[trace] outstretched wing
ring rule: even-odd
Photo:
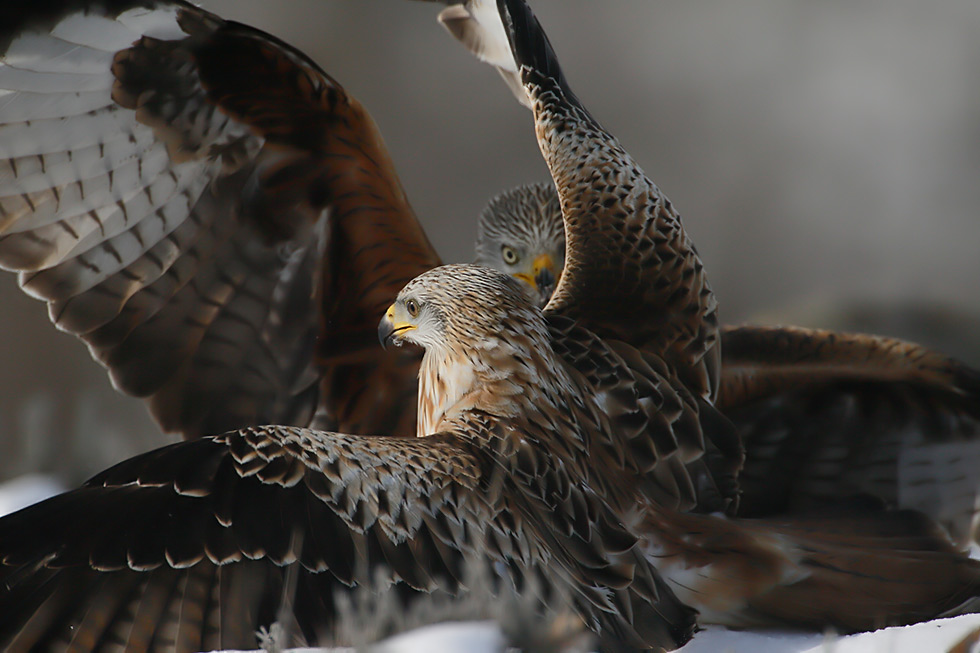
[[[257,647],[256,630],[277,620],[312,643],[327,631],[337,618],[336,593],[354,585],[395,584],[392,590],[406,599],[413,592],[458,591],[468,551],[499,561],[535,548],[505,526],[496,507],[483,497],[481,465],[451,436],[426,438],[367,438],[283,427],[263,427],[180,443],[128,460],[98,475],[81,488],[0,519],[0,606],[0,638],[5,650],[45,650],[73,644],[80,650],[204,650]],[[490,542],[523,547],[501,553],[500,548],[482,548],[483,530],[501,529]],[[520,532],[520,519],[507,522]]]
[[[965,543],[975,534],[980,477],[980,373],[955,360],[912,343],[881,337],[788,327],[736,327],[723,330],[723,376],[717,406],[734,422],[746,446],[746,462],[741,478],[743,514],[763,515],[812,506],[858,493],[870,493],[896,506],[921,510],[947,527],[957,541]]]
[[[545,33],[525,3],[500,0],[498,4],[525,90],[532,104],[538,143],[558,190],[565,225],[566,243],[566,267],[546,311],[569,316],[602,337],[612,338],[664,355],[692,391],[707,399],[713,398],[718,382],[717,304],[696,251],[671,204],[612,135],[604,130],[571,92]]]
[[[405,282],[439,262],[409,206],[373,122],[356,101],[305,56],[264,33],[222,19],[183,2],[166,0],[78,3],[65,0],[6,7],[0,51],[0,267],[19,271],[22,288],[48,302],[52,321],[83,339],[122,391],[148,398],[153,414],[166,429],[192,436],[267,422],[307,425],[319,407],[323,424],[358,432],[412,431],[413,414],[381,415],[369,390],[377,375],[413,390],[414,363],[383,352],[363,352],[385,307]],[[342,356],[349,366],[350,384],[339,390],[336,382],[318,380],[333,373]],[[359,396],[361,405],[338,394]]]
[[[980,563],[963,554],[933,522],[914,510],[884,510],[879,502],[864,497],[812,512],[764,519],[726,519],[711,515],[648,513],[647,531],[652,532],[650,552],[661,560],[660,571],[684,602],[698,609],[701,623],[716,623],[738,628],[789,627],[823,630],[830,628],[845,633],[908,624],[977,611],[980,586]]]
[[[716,337],[716,303],[703,274],[701,263],[670,205],[613,137],[600,127],[572,94],[542,28],[524,1],[500,1],[498,5],[528,97],[532,100],[538,142],[555,181],[565,225],[566,245],[565,269],[546,310],[557,352],[585,377],[612,419],[613,440],[603,443],[619,468],[644,475],[649,495],[665,506],[687,510],[697,505],[706,510],[733,508],[736,492],[735,477],[743,455],[736,435],[709,403],[716,390],[719,359]]]
[[[447,432],[423,438],[351,436],[294,427],[259,427],[178,443],[120,463],[77,489],[0,519],[0,646],[11,651],[72,649],[82,651],[137,650],[191,651],[257,647],[256,631],[277,622],[310,644],[330,642],[337,632],[339,594],[357,586],[368,592],[389,591],[402,604],[432,592],[497,591],[500,578],[544,609],[575,609],[599,634],[634,645],[678,645],[690,637],[696,613],[679,603],[651,566],[633,547],[636,541],[608,506],[570,471],[521,437],[509,438],[523,450],[504,458],[496,421],[477,414]],[[466,587],[475,579],[487,587]]]

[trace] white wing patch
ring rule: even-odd
[[[23,71],[68,73],[78,75],[103,76],[108,72],[106,63],[111,60],[113,50],[84,46],[62,40],[50,34],[27,33],[14,40],[3,57],[4,66]],[[100,19],[102,23],[112,24],[112,20]]]
[[[114,80],[111,69],[116,51],[130,46],[145,34],[160,38],[185,38],[178,24],[176,7],[155,10],[135,9],[122,13],[116,20],[93,14],[72,14],[61,21],[48,33],[25,33],[14,40],[0,62],[0,267],[21,271],[20,283],[28,293],[49,301],[61,301],[88,290],[131,265],[169,236],[187,217],[205,187],[217,172],[217,163],[204,157],[174,163],[150,126],[139,123],[135,112],[116,106],[111,96]],[[212,114],[212,122],[228,123],[226,117]]]
[[[122,22],[123,17],[135,11],[131,10],[122,14],[116,19],[92,13],[73,13],[61,20],[51,31],[49,36],[66,43],[83,46],[96,50],[101,50],[110,54],[130,46],[143,35]],[[151,11],[159,15],[162,22],[168,18],[172,25],[179,31],[176,21],[176,8],[171,7]]]
[[[463,5],[450,5],[439,14],[439,21],[462,45],[480,60],[495,67],[518,101],[529,109],[532,105],[517,75],[517,68],[496,3],[491,0],[469,0]]]
[[[124,26],[139,36],[146,36],[163,40],[173,40],[183,38],[187,35],[177,22],[178,7],[173,6],[163,8],[152,9],[144,8],[133,8],[123,12],[117,17],[115,22],[119,25]]]
[[[109,106],[110,100],[102,89],[90,92],[77,92],[69,94],[57,94],[22,92],[7,90],[0,91],[0,114],[10,123],[33,120],[40,120],[84,114]]]
[[[16,271],[24,291],[48,303],[49,315],[58,327],[81,337],[121,391],[144,397],[165,429],[196,435],[262,422],[306,423],[316,401],[312,354],[316,336],[316,273],[324,251],[324,235],[305,222],[281,238],[276,231],[279,209],[263,204],[262,172],[275,157],[266,151],[262,132],[222,111],[202,80],[202,61],[214,68],[216,61],[198,48],[223,27],[221,19],[188,5],[158,0],[153,8],[132,8],[114,16],[97,2],[66,16],[52,27],[42,21],[15,31],[5,52],[0,45],[0,268]],[[253,47],[280,51],[256,32]],[[279,252],[286,245],[295,261]]]

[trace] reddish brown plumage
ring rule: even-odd
[[[713,399],[719,358],[714,301],[703,275],[702,266],[669,204],[621,147],[590,115],[571,92],[545,34],[524,0],[499,0],[502,16],[533,112],[538,142],[554,178],[566,227],[566,268],[546,313],[566,314],[613,341],[618,340],[623,363],[635,374],[659,355],[674,388],[704,399]],[[637,530],[657,568],[682,599],[700,610],[704,620],[739,626],[782,623],[858,630],[973,609],[980,584],[980,566],[952,547],[929,520],[915,513],[897,513],[863,505],[852,514],[836,509],[815,519],[797,515],[762,521],[683,513],[649,492],[640,491],[633,508],[644,516]],[[686,459],[702,458],[717,470],[738,451],[724,434],[726,421],[708,401],[697,405],[698,432],[705,436],[700,450],[684,453]],[[614,446],[628,447],[627,432],[614,426],[609,436]],[[634,515],[620,506],[624,520]]]
[[[26,239],[10,233],[0,245],[2,264],[40,270],[23,283],[51,303],[54,319],[87,340],[124,390],[146,396],[164,425],[190,436],[263,421],[341,426],[354,431],[411,432],[416,358],[381,353],[373,344],[374,324],[401,284],[437,260],[408,205],[371,118],[313,63],[275,39],[180,3],[150,3],[176,8],[182,33],[171,40],[143,39],[113,57],[112,105],[133,138],[150,136],[167,147],[167,166],[187,215],[158,251],[146,249],[119,254],[114,243],[97,243],[120,267],[106,268],[97,293],[85,285],[91,270],[69,259],[66,235],[19,251]],[[800,622],[808,594],[823,603],[848,590],[852,561],[871,554],[881,558],[882,577],[895,570],[882,550],[917,565],[887,534],[839,540],[783,524],[727,521],[672,511],[722,509],[734,505],[740,441],[711,404],[719,381],[716,306],[700,262],[670,203],[571,95],[539,25],[515,2],[523,22],[512,26],[529,68],[523,72],[536,104],[539,139],[557,181],[569,226],[569,269],[547,314],[551,342],[576,391],[554,395],[550,410],[521,410],[506,433],[486,405],[457,424],[482,441],[516,447],[508,468],[529,493],[508,495],[537,524],[542,550],[563,560],[583,603],[599,609],[629,639],[677,644],[690,632],[690,615],[641,559],[611,560],[628,549],[634,535],[620,527],[639,500],[664,513],[646,534],[662,529],[686,565],[729,567],[745,579],[726,587],[735,605],[744,602],[770,619]],[[221,488],[241,511],[234,516],[247,525],[244,543],[218,538],[216,555],[266,555],[278,566],[292,543],[261,534],[268,526],[247,499],[259,482],[287,488],[309,461],[309,447],[289,446],[292,431],[276,427],[205,444],[182,444],[181,465],[208,446],[242,464]],[[336,532],[357,531],[376,497],[343,471],[374,464],[373,454],[421,448],[407,460],[392,453],[390,475],[438,453],[433,443],[366,445],[371,454],[351,452],[304,476],[318,501],[326,487],[346,521]],[[944,610],[948,604],[910,587],[908,603],[854,602],[852,620],[819,612],[820,619],[863,625],[878,620],[907,620]],[[953,599],[975,592],[975,565],[932,543],[938,552],[935,576],[954,585]],[[378,540],[382,556],[418,585],[425,570],[398,541]],[[188,482],[200,493],[207,482],[150,468],[166,497]],[[791,553],[809,546],[813,568],[843,568],[842,581],[812,572]],[[503,518],[496,535],[517,550],[524,533]],[[93,563],[79,546],[80,575],[91,580],[110,562]],[[34,200],[26,192],[2,197],[11,216]],[[522,434],[541,435],[552,446],[520,450]],[[161,561],[151,526],[136,531]],[[471,474],[455,465],[448,482],[468,483]],[[792,540],[783,551],[772,549],[774,532]],[[466,519],[483,527],[491,515],[477,510]],[[168,571],[163,583],[199,582]],[[200,547],[203,540],[190,533],[178,546]],[[274,504],[283,507],[293,495],[276,489]],[[279,581],[258,581],[268,599]],[[786,583],[785,564],[803,579]],[[398,504],[402,517],[423,504]],[[666,625],[646,620],[665,610]],[[630,583],[629,571],[641,570],[640,582]],[[125,513],[105,513],[124,526]],[[601,587],[616,589],[606,605]],[[735,606],[727,618],[746,618]],[[54,184],[37,197],[61,192]],[[452,537],[442,545],[459,552]]]

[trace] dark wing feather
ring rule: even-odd
[[[597,123],[570,90],[545,33],[524,1],[499,0],[498,4],[525,89],[532,102],[538,143],[549,167],[560,198],[566,233],[566,266],[546,311],[571,317],[601,337],[616,339],[663,356],[694,393],[711,401],[717,388],[719,357],[717,349],[717,303],[707,281],[702,264],[671,203],[647,177],[621,145]]]
[[[413,393],[415,361],[366,349],[380,315],[406,280],[439,263],[402,191],[376,127],[358,103],[305,56],[269,36],[176,0],[96,3],[42,2],[15,11],[3,27],[0,87],[6,91],[0,117],[0,266],[19,271],[24,290],[48,302],[53,322],[83,339],[123,392],[147,397],[154,415],[166,429],[192,436],[266,422],[307,425],[319,407],[318,423],[352,431],[412,433],[414,404],[384,404],[371,394],[379,378],[394,385],[399,396]],[[335,381],[338,374],[351,380],[345,387]],[[376,405],[404,406],[385,413]]]
[[[728,520],[712,515],[648,512],[651,550],[661,561],[660,570],[682,600],[698,609],[703,623],[717,623],[741,628],[794,626],[810,629],[833,628],[844,633],[912,623],[976,611],[980,586],[980,564],[962,553],[934,523],[918,512],[885,510],[881,504],[865,497],[811,512],[771,518]]]
[[[977,498],[980,490],[980,373],[962,363],[914,344],[888,338],[788,327],[737,327],[723,331],[723,378],[717,406],[734,422],[746,446],[746,461],[741,480],[743,514],[763,515],[804,508],[859,493],[870,493],[897,507],[920,509],[949,528],[957,541],[966,543],[975,531]]]
[[[482,568],[493,589],[501,574],[523,592],[538,591],[545,608],[564,609],[569,603],[602,635],[637,647],[646,644],[678,645],[691,635],[695,613],[678,602],[646,560],[633,549],[635,540],[605,503],[582,480],[571,460],[563,463],[540,449],[541,434],[528,432],[529,439],[500,435],[510,428],[480,413],[470,413],[447,432],[422,439],[350,436],[293,427],[261,427],[175,444],[116,465],[77,489],[0,519],[0,644],[7,650],[59,649],[73,641],[81,651],[106,651],[127,646],[168,651],[256,647],[255,631],[279,620],[310,643],[327,642],[336,633],[337,595],[355,585],[389,588],[402,602],[432,591],[457,595],[474,565]],[[520,456],[506,448],[507,442],[526,449]],[[569,507],[582,503],[584,517]]]
[[[658,357],[616,340],[604,340],[566,318],[550,314],[548,321],[555,351],[584,378],[609,422],[607,428],[595,432],[613,434],[598,442],[605,456],[594,455],[590,463],[599,470],[607,463],[610,469],[603,472],[615,476],[625,471],[642,477],[643,493],[663,506],[678,510],[731,511],[737,506],[738,492],[736,479],[742,459],[742,451],[736,433],[723,417],[711,422],[716,410],[702,399],[693,395],[679,382],[668,365]],[[701,425],[708,419],[708,429]]]
[[[3,614],[0,640],[15,651],[61,645],[73,638],[86,650],[112,650],[115,645],[176,639],[187,645],[160,645],[165,650],[208,650],[218,647],[255,648],[255,630],[276,620],[284,604],[291,607],[301,634],[312,642],[336,619],[335,593],[353,583],[364,584],[384,579],[406,586],[397,592],[457,591],[466,551],[477,551],[482,524],[499,524],[499,513],[476,491],[481,482],[480,464],[451,438],[438,436],[425,440],[364,438],[273,426],[181,443],[118,464],[80,488],[1,519],[0,548]],[[429,524],[445,518],[480,527],[455,531],[431,528]],[[295,574],[294,595],[287,595],[289,574]],[[440,567],[425,563],[452,554]]]
[[[717,385],[718,360],[716,304],[695,251],[668,201],[616,141],[589,114],[570,90],[543,29],[524,2],[499,0],[498,7],[533,110],[538,141],[558,191],[566,233],[566,263],[557,290],[544,310],[553,328],[553,341],[563,357],[584,375],[612,417],[612,440],[602,444],[620,470],[634,468],[646,478],[651,496],[674,508],[715,510],[734,507],[737,490],[735,480],[742,458],[736,435],[711,405]]]
[[[679,601],[638,547],[635,534],[625,526],[611,486],[634,484],[621,472],[605,478],[598,470],[604,453],[581,441],[578,429],[589,426],[576,421],[587,418],[578,406],[565,406],[566,413],[554,419],[569,420],[558,427],[537,410],[552,400],[544,397],[540,403],[524,408],[514,420],[500,421],[475,410],[453,421],[468,432],[482,435],[495,451],[494,457],[502,473],[495,477],[488,496],[492,502],[498,495],[508,508],[506,513],[531,527],[554,564],[521,571],[522,577],[531,572],[553,574],[558,570],[568,573],[575,587],[569,599],[588,625],[611,645],[644,649],[657,646],[673,649],[685,643],[694,634],[696,613]],[[513,541],[514,529],[495,531],[519,550],[539,543]],[[536,579],[549,593],[554,592],[555,581],[545,578]]]

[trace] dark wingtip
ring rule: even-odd
[[[544,30],[525,0],[497,0],[498,10],[518,68],[526,67],[541,77],[553,80],[564,92],[569,99],[574,98],[561,70],[557,57]],[[526,80],[525,73],[521,72],[522,80]]]

